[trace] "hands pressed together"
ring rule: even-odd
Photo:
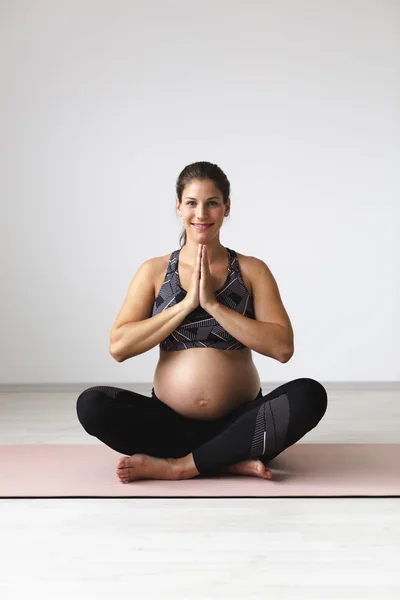
[[[207,248],[205,244],[199,244],[197,255],[195,268],[194,268],[189,288],[185,301],[185,302],[192,311],[199,306],[207,310],[217,303],[217,302],[213,288],[213,284],[210,271],[207,252]]]

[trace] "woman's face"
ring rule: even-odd
[[[226,205],[223,202],[223,196],[221,192],[211,180],[193,180],[191,183],[186,185],[182,194],[182,204],[177,198],[177,208],[180,214],[184,226],[188,235],[200,243],[205,243],[210,239],[214,237],[221,227],[224,221],[225,213],[229,211],[229,198]],[[211,226],[203,230],[197,228],[192,224],[210,224]]]

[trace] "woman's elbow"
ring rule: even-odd
[[[290,346],[292,347],[286,348],[280,353],[278,360],[282,363],[287,363],[292,357],[294,353],[294,346]]]

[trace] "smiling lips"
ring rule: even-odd
[[[196,224],[192,223],[193,226],[197,229],[201,231],[205,230],[211,227],[213,225],[211,224]]]

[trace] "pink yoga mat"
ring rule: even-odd
[[[33,498],[154,497],[351,497],[400,497],[400,444],[310,444],[300,443],[289,447],[267,465],[273,473],[273,480],[230,474],[207,476],[201,475],[191,479],[174,481],[162,480],[139,480],[124,484],[120,482],[116,474],[116,465],[121,455],[103,444],[89,445],[10,445],[0,446],[0,498]]]

